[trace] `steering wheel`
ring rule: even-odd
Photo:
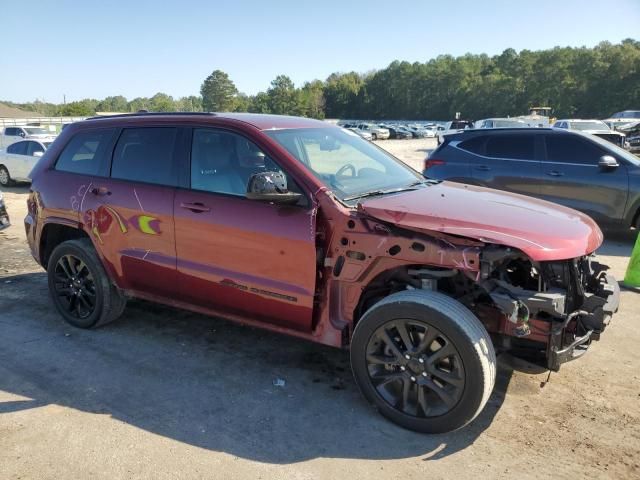
[[[348,170],[352,171],[351,172],[351,176],[354,177],[357,175],[355,166],[351,164],[345,164],[336,172],[335,176],[338,177],[345,176],[344,173]]]

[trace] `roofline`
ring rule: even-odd
[[[133,112],[131,113],[125,113],[110,115],[104,115],[88,117],[86,120],[106,119],[117,118],[141,117],[148,116],[216,116],[216,113],[210,112]]]

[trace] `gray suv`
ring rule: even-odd
[[[484,186],[531,196],[558,203],[586,213],[603,227],[614,229],[640,228],[640,159],[627,151],[593,135],[551,128],[468,130],[446,136],[444,143],[429,155],[425,162],[424,175],[432,179],[447,180]]]

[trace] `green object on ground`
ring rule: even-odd
[[[640,234],[638,234],[630,259],[626,272],[623,283],[629,287],[640,287]]]

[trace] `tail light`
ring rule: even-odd
[[[434,166],[438,166],[443,165],[447,162],[443,161],[445,160],[427,158],[429,159],[426,159],[424,165],[424,169],[425,171]]]

